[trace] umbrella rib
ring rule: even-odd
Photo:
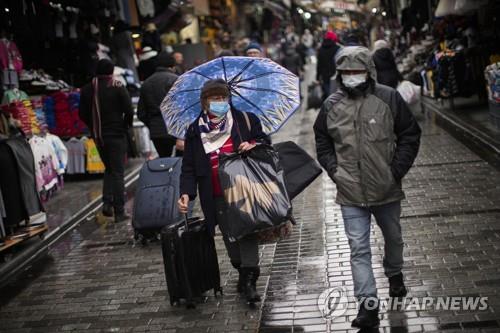
[[[248,78],[237,81],[236,83],[239,83],[248,81],[260,78],[266,76],[274,74],[281,74],[296,77],[294,74],[290,73],[286,73],[275,71],[271,71],[273,72],[268,72],[257,75],[253,77]]]
[[[207,76],[200,72],[196,71],[193,70],[192,73],[194,73],[204,77],[210,80],[212,80],[212,78]]]
[[[224,60],[224,57],[222,57],[220,58],[222,63],[224,76],[224,80],[227,82],[226,68]]]
[[[247,63],[241,70],[238,74],[233,77],[228,83],[228,84],[232,84],[234,80],[242,74],[255,60],[256,59],[253,59]]]
[[[240,98],[244,100],[251,105],[257,109],[264,114],[265,112],[258,106],[251,101],[241,95],[238,91],[234,90],[234,91]]]
[[[273,92],[277,94],[279,94],[289,99],[294,100],[290,96],[284,93],[273,89],[261,88],[256,88],[244,86],[237,85],[234,87],[247,89],[249,90],[260,91]]]

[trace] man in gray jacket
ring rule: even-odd
[[[418,153],[421,131],[417,122],[404,101],[396,90],[376,83],[376,70],[369,50],[364,47],[352,46],[341,49],[336,56],[337,79],[340,89],[328,97],[321,109],[314,126],[317,154],[319,161],[330,177],[336,183],[337,193],[336,202],[341,205],[345,229],[351,252],[351,267],[354,283],[354,294],[360,305],[358,314],[352,323],[352,327],[373,328],[379,326],[377,291],[371,261],[370,238],[371,216],[373,215],[382,231],[385,241],[383,266],[385,274],[389,279],[391,297],[404,297],[407,292],[403,280],[402,270],[403,264],[403,242],[400,222],[401,202],[404,197],[401,184],[402,179],[412,165]]]
[[[157,57],[157,67],[155,73],[143,82],[141,89],[137,112],[138,117],[148,128],[150,132],[150,136],[160,157],[171,157],[173,148],[176,144],[176,138],[168,134],[160,109],[160,105],[168,92],[178,77],[175,73],[175,69],[176,63],[174,58],[170,54],[164,53],[160,53]]]

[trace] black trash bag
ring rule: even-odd
[[[272,145],[278,154],[280,163],[284,171],[284,176],[287,190],[290,200],[294,199],[299,194],[313,182],[322,172],[320,165],[305,151],[292,141],[287,141]]]
[[[227,210],[229,225],[223,228],[231,239],[240,239],[246,235],[272,227],[279,226],[292,218],[292,208],[285,184],[283,171],[279,163],[279,156],[272,146],[265,144],[260,144],[249,151],[241,154],[235,153],[221,155],[219,163],[219,175],[221,185],[227,205]]]
[[[323,102],[323,92],[320,84],[316,82],[314,82],[309,85],[308,90],[308,101],[307,108],[310,109],[317,109],[321,107]]]

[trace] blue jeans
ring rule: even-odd
[[[391,277],[400,273],[403,266],[403,242],[400,221],[401,205],[401,201],[391,203],[379,206],[365,207],[348,206],[342,205],[341,207],[344,223],[345,231],[348,239],[351,252],[351,269],[353,277],[354,287],[354,294],[358,299],[362,297],[377,297],[376,283],[374,278],[371,259],[370,238],[371,214],[375,217],[376,221],[382,232],[385,241],[383,262],[384,272],[387,277]]]

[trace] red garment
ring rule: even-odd
[[[223,192],[221,186],[218,173],[219,163],[219,154],[228,153],[233,152],[233,142],[231,136],[218,151],[212,152],[209,154],[212,170],[212,181],[213,193],[214,197],[219,197],[223,196]]]

